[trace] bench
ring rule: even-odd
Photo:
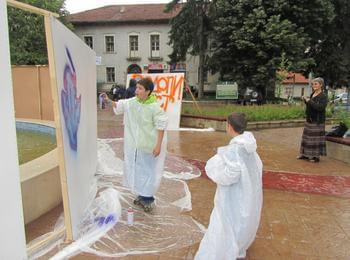
[[[341,137],[334,137],[326,136],[327,148],[327,156],[331,157],[331,158],[339,160],[344,162],[350,164],[350,137],[343,138]]]

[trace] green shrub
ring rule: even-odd
[[[269,121],[278,120],[299,119],[303,119],[305,116],[305,110],[303,106],[292,106],[274,105],[252,106],[230,105],[225,105],[219,104],[215,106],[201,106],[202,114],[200,114],[196,108],[191,104],[184,103],[182,106],[182,113],[192,115],[213,116],[215,117],[226,118],[230,113],[235,112],[242,112],[246,114],[249,121]]]
[[[350,129],[350,112],[344,111],[340,111],[342,112],[338,112],[335,116],[339,122],[341,122],[345,124],[348,129]]]

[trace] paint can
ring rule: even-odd
[[[128,226],[133,226],[134,222],[134,211],[132,207],[129,207],[127,211],[127,222]]]

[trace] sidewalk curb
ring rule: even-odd
[[[182,114],[180,123],[181,127],[202,128],[213,128],[217,131],[226,131],[226,119],[222,118],[199,116]],[[262,129],[279,128],[300,127],[304,126],[305,120],[288,120],[270,121],[266,121],[248,122],[247,130],[257,130]],[[334,124],[335,120],[331,118],[326,120],[326,124]]]

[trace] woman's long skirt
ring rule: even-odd
[[[300,150],[300,154],[303,155],[307,157],[314,157],[325,156],[326,154],[326,149],[325,128],[325,124],[310,123],[306,122],[305,123],[302,138]]]

